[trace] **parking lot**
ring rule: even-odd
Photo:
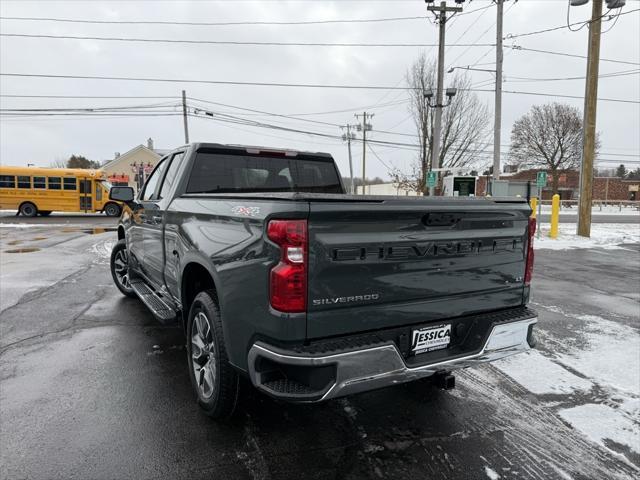
[[[614,248],[537,250],[532,307],[539,311],[538,350],[477,369],[456,372],[457,388],[446,392],[425,384],[402,385],[313,406],[285,405],[248,389],[234,422],[220,425],[199,412],[189,384],[184,339],[178,326],[160,326],[139,301],[123,297],[112,283],[108,265],[116,220],[100,216],[52,216],[46,219],[3,216],[0,223],[2,289],[0,327],[1,478],[61,478],[162,478],[297,479],[301,478],[584,479],[631,479],[640,476],[640,283],[640,243],[629,243]]]

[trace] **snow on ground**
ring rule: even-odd
[[[577,399],[588,393],[593,393],[579,404],[560,409],[557,415],[595,442],[619,455],[619,450],[612,447],[612,443],[625,446],[640,455],[640,335],[635,329],[596,315],[582,315],[564,311],[559,306],[540,306],[545,309],[572,319],[581,321],[582,325],[578,342],[565,342],[561,348],[552,354],[545,354],[538,350],[494,362],[494,366],[535,395],[554,394],[567,394]]]
[[[570,394],[576,391],[589,391],[593,387],[593,383],[570,372],[552,360],[546,357],[536,350],[532,350],[524,354],[512,356],[494,363],[499,369],[535,395],[550,394]]]
[[[569,315],[585,322],[582,338],[587,343],[582,348],[570,349],[568,353],[558,355],[558,361],[583,374],[601,385],[611,386],[620,391],[640,396],[640,336],[634,329],[595,315]]]
[[[485,466],[485,472],[487,476],[490,480],[498,480],[500,479],[500,475],[491,468],[487,466]]]
[[[640,211],[638,206],[624,206],[620,207],[619,205],[603,205],[602,207],[596,206],[592,208],[592,215],[636,215],[640,216]],[[565,206],[560,209],[560,214],[571,215],[578,215],[578,206],[569,207]],[[547,214],[551,213],[551,204],[542,204],[542,213]]]
[[[609,406],[601,404],[586,404],[559,411],[560,416],[575,428],[583,432],[592,440],[607,448],[607,440],[609,440],[627,446],[636,453],[640,453],[640,430],[637,424],[632,419],[622,416],[613,408]]]
[[[580,237],[576,233],[577,224],[565,224],[559,224],[559,231],[558,238],[552,239],[548,236],[549,228],[547,224],[543,225],[540,232],[540,238],[535,237],[534,244],[534,248],[539,249],[544,249],[561,250],[573,248],[592,248],[597,247],[609,249],[621,248],[619,244],[626,243],[636,243],[640,242],[640,224],[591,224],[591,238]]]

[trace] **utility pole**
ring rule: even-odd
[[[183,118],[184,128],[185,144],[189,143],[188,125],[187,116],[186,91],[182,89],[182,98]]]
[[[494,128],[493,168],[493,180],[499,180],[500,174],[500,165],[501,161],[500,154],[501,132],[502,87],[503,59],[503,10],[504,0],[495,0],[497,7],[496,50],[496,72],[495,95]]]
[[[598,86],[602,6],[603,0],[592,0],[592,16],[589,25],[589,40],[587,64],[583,126],[583,145],[580,180],[579,212],[578,217],[577,234],[584,237],[590,237],[592,201],[593,169],[595,152],[596,130],[596,118]]]
[[[357,130],[362,132],[363,138],[362,140],[363,144],[362,167],[362,194],[365,195],[366,179],[366,131],[373,129],[371,123],[367,123],[367,118],[371,118],[376,114],[369,114],[365,111],[362,115],[356,114],[354,116],[359,119],[362,116],[362,124],[357,126]]]
[[[432,154],[432,169],[440,168],[440,144],[443,101],[444,66],[445,46],[445,27],[447,19],[447,12],[452,12],[454,13],[462,11],[462,7],[446,7],[446,1],[441,1],[439,7],[428,5],[427,9],[433,12],[437,12],[436,17],[439,24],[439,45],[438,60],[437,83],[435,113],[435,117],[433,133]],[[431,195],[435,194],[435,187],[430,190]]]
[[[345,126],[339,128],[345,128],[347,133],[342,135],[342,139],[347,141],[348,149],[348,154],[350,175],[350,179],[349,194],[355,194],[354,178],[353,171],[352,157],[351,146],[351,140],[356,138],[355,133],[352,133],[351,130],[353,126],[349,124]]]

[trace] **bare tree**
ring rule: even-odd
[[[473,164],[477,161],[478,153],[488,145],[489,124],[490,118],[487,106],[480,101],[476,94],[470,91],[470,79],[465,71],[455,75],[448,85],[457,89],[457,93],[449,106],[443,109],[441,147],[439,158],[441,167],[465,167]],[[424,52],[413,64],[408,71],[406,77],[410,92],[410,102],[409,109],[413,116],[420,143],[420,151],[417,168],[410,174],[402,174],[402,172],[390,172],[392,176],[397,175],[404,176],[405,183],[415,183],[417,192],[425,192],[425,173],[432,168],[432,137],[435,112],[428,105],[424,95],[429,90],[436,91],[436,63],[427,60]]]
[[[548,170],[551,176],[552,189],[554,194],[558,192],[559,171],[575,169],[580,165],[582,146],[582,117],[579,109],[569,104],[553,103],[533,106],[530,111],[515,122],[512,128],[511,139],[510,158],[518,165],[544,169]],[[596,153],[599,147],[599,141],[596,141]]]

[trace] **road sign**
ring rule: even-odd
[[[537,172],[536,185],[541,188],[546,187],[547,183],[547,172],[542,171],[538,171],[540,172]]]
[[[426,181],[427,187],[432,188],[436,186],[437,182],[437,173],[434,171],[428,171],[427,174]]]

